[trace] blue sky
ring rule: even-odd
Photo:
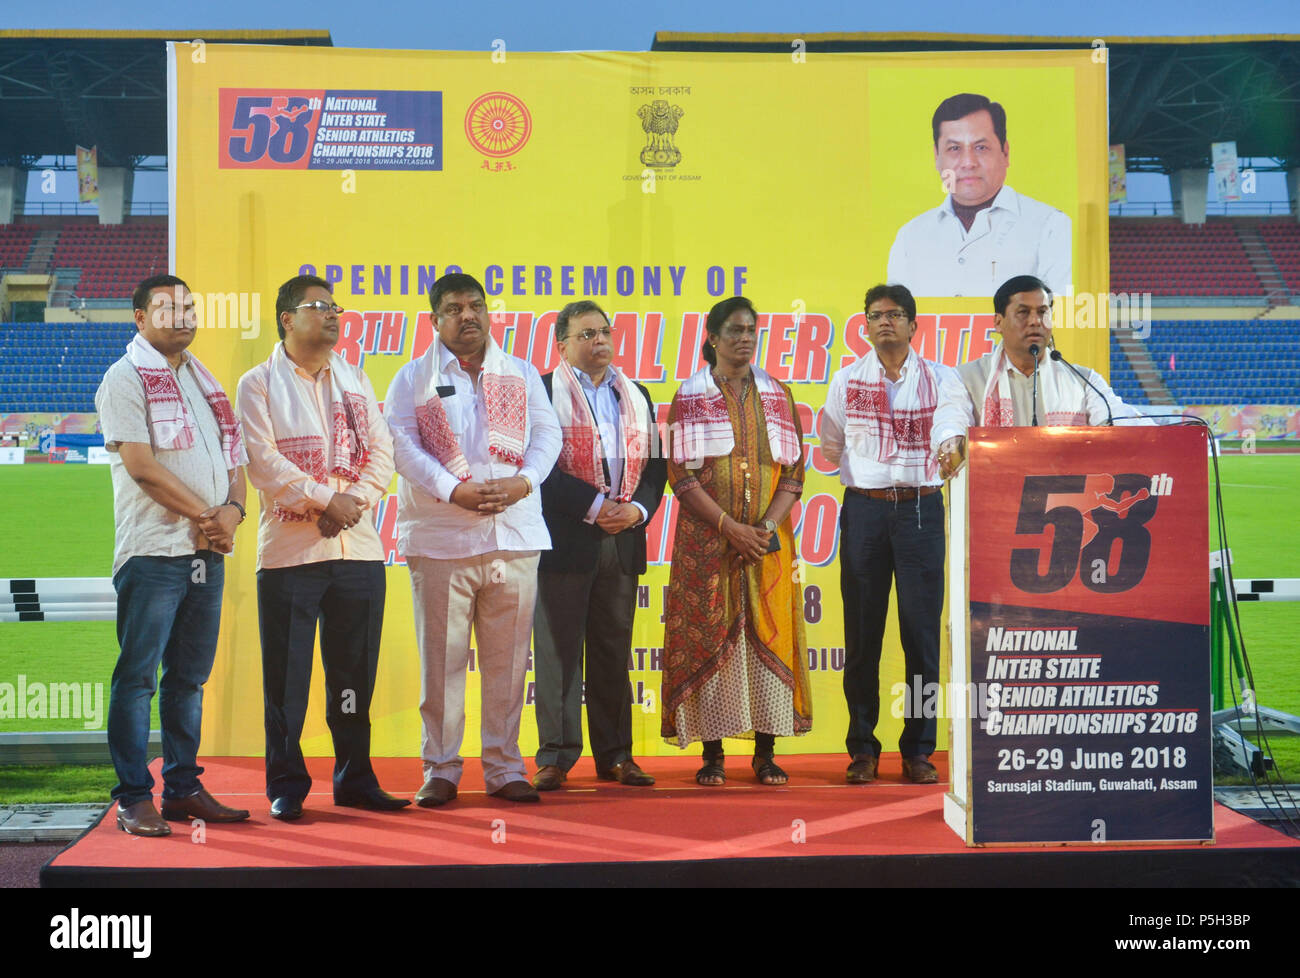
[[[1082,11],[1059,3],[1019,0],[979,3],[937,0],[922,3],[835,2],[831,0],[661,0],[645,4],[559,0],[457,3],[399,0],[363,4],[352,0],[200,0],[179,5],[173,0],[137,0],[128,4],[104,0],[62,0],[53,18],[49,7],[37,4],[11,5],[0,15],[0,29],[174,29],[201,34],[212,29],[328,29],[336,46],[449,50],[488,50],[498,38],[511,50],[648,50],[657,30],[728,33],[775,32],[796,36],[833,31],[964,33],[1101,37],[1191,35],[1300,34],[1300,3],[1295,0],[1239,0],[1235,3],[1200,0],[1091,0]],[[1130,186],[1131,200],[1168,199],[1167,180],[1141,176]],[[164,199],[166,188],[159,175],[141,173],[136,180],[136,200]],[[1260,197],[1285,196],[1280,174],[1261,179]]]
[[[8,3],[0,21],[3,28],[328,29],[339,46],[463,50],[488,49],[495,38],[505,39],[508,48],[527,50],[648,50],[656,30],[715,32],[766,31],[799,34],[826,31],[914,31],[956,33],[1041,34],[1100,37],[1130,35],[1300,33],[1300,4],[1292,0],[1238,0],[1234,3],[1193,0],[1090,0],[1081,10],[1070,4],[1020,0],[978,3],[938,0],[921,3],[835,2],[831,0],[727,0],[660,0],[644,4],[609,2],[505,2],[449,3],[412,0],[361,4],[353,0],[232,0],[177,3],[173,0],[63,0],[56,6]]]

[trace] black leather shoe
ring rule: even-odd
[[[421,807],[429,808],[441,806],[455,799],[458,793],[457,785],[447,779],[435,777],[430,777],[415,796],[416,803]]]
[[[396,811],[411,804],[410,800],[396,797],[389,794],[377,786],[370,789],[353,794],[341,795],[337,793],[334,796],[334,804],[338,806],[359,808],[376,811]]]
[[[300,818],[303,813],[302,801],[286,796],[275,798],[271,803],[270,814],[274,818],[285,821],[291,821]]]

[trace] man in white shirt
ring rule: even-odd
[[[340,311],[325,279],[299,275],[282,285],[275,301],[280,339],[268,360],[246,373],[239,382],[236,403],[248,437],[250,480],[260,493],[257,586],[263,669],[267,791],[273,817],[286,821],[300,818],[311,783],[300,745],[306,712],[318,619],[326,688],[326,718],[334,745],[333,795],[335,804],[388,812],[410,804],[381,790],[371,764],[369,711],[376,678],[385,596],[385,555],[370,513],[386,493],[393,474],[392,440],[366,375],[333,352],[338,336]]]
[[[821,451],[839,470],[846,489],[841,512],[841,585],[845,623],[844,689],[850,718],[846,746],[851,759],[846,776],[849,783],[864,784],[876,779],[881,744],[873,732],[879,718],[879,667],[892,579],[897,581],[899,627],[909,688],[939,683],[939,638],[944,582],[945,532],[942,480],[930,451],[930,430],[941,384],[952,369],[919,358],[909,344],[916,328],[916,303],[906,286],[877,284],[865,296],[868,334],[873,348],[864,358],[836,373],[831,382],[821,420]],[[899,742],[904,777],[914,783],[936,783],[938,770],[928,761],[936,746],[936,718],[908,715]]]
[[[200,739],[203,689],[214,663],[222,606],[225,554],[232,551],[235,529],[244,517],[246,455],[238,422],[225,393],[198,359],[185,351],[196,335],[195,302],[184,281],[171,275],[156,275],[142,282],[131,297],[137,330],[123,357],[109,368],[94,398],[111,464],[114,499],[115,542],[112,580],[117,596],[117,632],[121,651],[112,678],[106,737],[118,779],[111,795],[118,804],[117,826],[131,835],[169,836],[168,820],[241,821],[250,813],[220,805],[201,784],[197,755]],[[147,754],[151,704],[162,665],[159,711],[164,752],[162,814],[154,807]]]
[[[1145,426],[1154,423],[1123,402],[1096,371],[1082,367],[1077,374],[1052,347],[1052,292],[1042,280],[1030,275],[1019,275],[1001,284],[994,297],[995,327],[1002,339],[993,351],[950,372],[941,388],[931,436],[945,480],[959,468],[966,456],[966,431],[973,426],[1104,425],[1123,418]]]
[[[421,807],[442,806],[456,797],[464,763],[460,753],[465,721],[465,686],[473,628],[481,686],[481,755],[487,792],[508,801],[535,802],[540,797],[528,780],[518,743],[536,595],[539,552],[550,547],[538,490],[556,462],[561,446],[560,427],[535,367],[503,353],[492,339],[484,289],[471,275],[445,274],[430,289],[437,336],[426,353],[397,372],[386,396],[385,414],[392,430],[398,474],[398,544],[411,573],[417,634],[424,674],[421,705],[424,733],[422,751],[425,783],[415,797]]]
[[[1071,219],[1062,212],[1016,192],[1005,183],[1009,160],[1005,109],[983,95],[959,94],[942,101],[932,119],[936,167],[950,192],[941,205],[914,218],[900,229],[888,255],[888,281],[905,283],[916,296],[989,296],[1012,271],[1035,274],[1059,293],[1071,288]]]

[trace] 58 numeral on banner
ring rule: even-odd
[[[1130,590],[1142,581],[1148,566],[1152,538],[1146,526],[1156,512],[1158,497],[1173,490],[1170,477],[1128,473],[1025,477],[1015,534],[1038,536],[1052,529],[1045,570],[1041,570],[1042,548],[1014,548],[1010,555],[1010,576],[1014,585],[1026,592],[1042,594],[1063,590],[1078,577],[1084,586],[1098,593],[1115,593]]]

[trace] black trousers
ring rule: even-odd
[[[354,794],[378,786],[371,766],[369,711],[377,670],[386,587],[384,564],[378,561],[333,560],[292,567],[260,570],[257,575],[259,622],[262,645],[267,798],[288,797],[301,801],[309,793],[311,782],[299,744],[305,720],[318,621],[326,690],[326,718],[333,740],[335,758],[333,785],[335,794]]]
[[[535,699],[539,741],[537,766],[555,765],[567,772],[577,761],[583,749],[581,716],[584,696],[584,650],[585,654],[585,696],[591,746],[597,769],[603,771],[631,757],[631,692],[628,673],[638,576],[622,572],[613,536],[603,538],[597,568],[583,573],[539,572],[534,634]]]
[[[881,745],[874,733],[879,717],[880,697],[879,668],[892,579],[897,581],[898,621],[909,687],[939,682],[940,651],[939,637],[944,588],[945,524],[941,492],[904,502],[874,499],[846,490],[841,511],[841,585],[845,622],[845,663],[843,683],[850,718],[846,746],[849,756],[864,754],[880,755]],[[935,750],[937,723],[935,716],[914,716],[909,708],[899,743],[902,756],[930,755]],[[907,704],[926,697],[907,696]]]

